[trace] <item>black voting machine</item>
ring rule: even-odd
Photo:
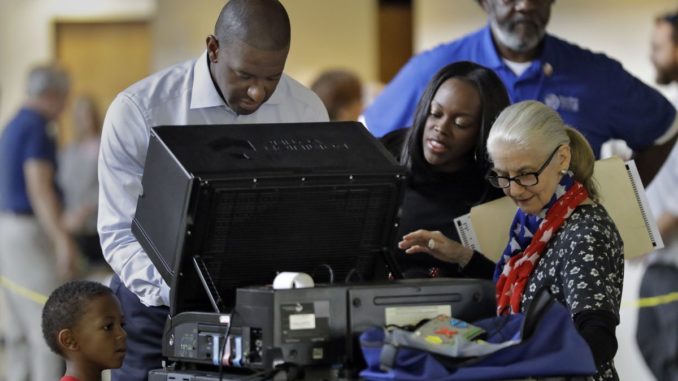
[[[473,280],[385,280],[387,274],[400,275],[390,250],[396,239],[398,208],[402,199],[405,171],[361,124],[352,122],[191,126],[161,126],[152,129],[143,179],[143,193],[140,197],[131,229],[171,289],[171,305],[163,339],[163,355],[168,359],[166,369],[151,372],[149,380],[209,380],[213,372],[226,372],[224,379],[240,379],[238,369],[265,373],[291,367],[302,371],[289,373],[290,379],[316,374],[306,379],[337,378],[337,369],[347,369],[346,375],[360,367],[361,359],[356,343],[357,335],[371,325],[385,325],[395,315],[447,312],[468,321],[494,313],[494,298],[492,282]],[[270,286],[278,271],[305,272],[313,277],[317,287],[274,291]]]

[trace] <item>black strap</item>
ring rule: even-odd
[[[543,287],[537,292],[527,308],[521,329],[521,336],[522,340],[527,340],[535,332],[537,327],[543,316],[555,300],[547,287]]]

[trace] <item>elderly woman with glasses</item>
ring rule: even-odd
[[[597,203],[597,191],[592,177],[594,157],[590,146],[581,134],[566,125],[554,110],[537,101],[525,101],[510,106],[501,113],[493,125],[488,136],[487,147],[492,166],[487,179],[492,185],[503,190],[519,207],[509,231],[509,241],[499,262],[495,264],[481,254],[465,247],[437,232],[419,230],[405,236],[398,246],[409,254],[427,253],[440,260],[459,264],[466,269],[472,267],[475,274],[482,268],[487,278],[493,277],[497,287],[498,314],[524,312],[539,289],[547,287],[556,298],[569,309],[578,330],[590,346],[598,369],[596,380],[618,380],[612,361],[617,349],[615,328],[618,323],[623,279],[623,244],[613,221],[604,208]]]

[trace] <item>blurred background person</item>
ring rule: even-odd
[[[52,123],[62,112],[66,103],[69,89],[69,78],[64,71],[54,66],[35,66],[28,75],[27,90],[27,99],[19,111],[6,127],[0,137],[0,276],[13,287],[2,287],[8,307],[2,310],[11,317],[2,321],[14,325],[5,327],[7,372],[8,381],[43,380],[57,380],[61,375],[62,362],[47,346],[41,336],[41,317],[42,303],[38,295],[48,295],[63,281],[76,276],[79,257],[76,245],[61,222],[61,206],[60,193],[55,183],[56,163],[56,148]]]
[[[675,84],[678,80],[678,12],[658,17],[655,21],[652,37],[651,46],[651,61],[656,71],[655,81],[661,85],[666,85]]]
[[[320,98],[327,109],[329,117],[331,121],[357,121],[363,109],[364,99],[362,81],[358,75],[348,70],[337,69],[326,71],[320,74],[312,83],[311,88]]]
[[[642,279],[639,293],[641,298],[650,298],[678,292],[678,191],[678,150],[675,146],[669,157],[647,190],[647,196],[651,211],[656,219],[660,233],[664,241],[665,247],[651,254],[648,259],[648,264]],[[638,311],[636,339],[640,351],[647,365],[658,380],[678,380],[678,304],[674,301],[647,306],[641,306]],[[656,18],[651,45],[651,60],[656,70],[656,82],[661,85],[678,84],[678,13],[672,13]]]
[[[101,118],[94,99],[86,95],[80,95],[75,101],[73,109],[73,141],[62,150],[58,156],[59,169],[57,179],[64,196],[64,209],[63,222],[65,227],[74,237],[81,253],[83,253],[89,265],[97,267],[103,266],[108,267],[103,257],[96,226],[97,222],[98,187],[97,168],[100,137]]]

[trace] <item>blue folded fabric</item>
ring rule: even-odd
[[[388,331],[381,327],[375,327],[364,332],[360,337],[362,351],[368,367],[359,374],[365,380],[398,380],[402,381],[447,380],[488,380],[522,378],[529,377],[584,376],[596,374],[596,368],[590,348],[577,331],[567,309],[554,300],[545,304],[540,311],[527,317],[522,314],[495,317],[471,323],[487,331],[486,341],[497,349],[481,356],[469,356],[468,352],[458,351],[458,356],[451,356],[439,347],[432,346],[414,332]],[[414,336],[409,338],[402,335],[408,334]],[[485,345],[480,341],[476,345]]]

